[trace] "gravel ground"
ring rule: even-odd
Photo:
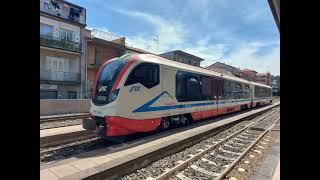
[[[53,148],[44,148],[42,149],[40,148],[40,163],[50,162],[51,161],[63,159],[71,156],[74,155],[86,152],[105,147],[111,145],[109,142],[107,142],[100,138],[92,138],[90,139],[83,140],[81,141],[77,141],[67,144],[59,146],[57,146]],[[41,154],[44,151],[50,151],[50,153],[46,154]],[[57,149],[55,150],[51,151],[52,149]]]
[[[212,154],[214,155],[209,154],[205,154],[207,155],[204,155],[204,159],[205,158],[216,163],[220,166],[222,166],[230,164],[231,162],[230,160],[222,159],[218,157],[215,156],[218,154]]]
[[[170,169],[178,165],[178,161],[184,161],[190,158],[190,154],[197,155],[195,154],[201,153],[197,150],[202,149],[207,149],[207,145],[213,145],[213,142],[217,142],[225,138],[229,135],[241,129],[243,127],[235,125],[231,128],[201,142],[178,153],[173,154],[169,156],[159,160],[149,165],[123,177],[119,178],[123,180],[132,179],[145,179],[148,177],[156,178],[162,174],[168,169]],[[230,160],[222,159],[216,156],[217,154],[228,157],[237,159],[238,155],[221,151],[216,149],[209,153],[204,155],[203,157],[209,160],[216,162],[220,166],[217,167],[201,160],[197,160],[194,164],[199,167],[209,170],[213,172],[220,172],[224,165],[228,165],[232,162]],[[210,177],[202,173],[196,171],[190,168],[188,168],[182,171],[184,175],[190,178],[195,179],[206,179]],[[250,143],[245,141],[233,140],[236,142],[242,143],[247,145],[243,146],[239,146],[228,143],[232,146],[236,146],[236,149],[233,149],[223,146],[225,150],[228,150],[234,152],[240,152],[244,150]],[[241,138],[247,137],[246,140],[252,140],[255,138],[250,136],[254,135],[255,136],[262,132],[251,131],[247,130],[245,134],[242,135],[245,137],[238,137]],[[170,179],[178,179],[180,178],[173,177]],[[255,117],[252,121],[256,119]]]
[[[198,149],[207,149],[206,145],[210,144],[213,145],[212,141],[213,142],[215,142],[222,138],[226,137],[227,135],[235,132],[241,128],[242,127],[235,126],[226,131],[222,132],[195,145],[186,149],[183,151],[176,153],[164,158],[157,161],[144,168],[142,168],[136,171],[121,178],[119,178],[123,180],[134,179],[142,179],[136,177],[142,177],[144,176],[156,178],[157,177],[164,173],[166,169],[171,168],[178,165],[178,161],[184,161],[190,158],[189,154],[191,154],[195,155],[199,153]],[[195,171],[192,168],[191,171]]]
[[[252,128],[258,128],[265,129],[269,126],[278,118],[279,118],[279,113],[279,112],[275,114],[277,115],[273,115],[270,119],[269,117],[268,119],[261,122],[253,126]]]
[[[87,113],[69,113],[67,114],[61,114],[47,115],[43,115],[41,116],[40,114],[40,119],[47,118],[63,117],[68,116],[83,115],[89,114]]]
[[[221,167],[210,164],[207,162],[205,162],[201,160],[198,160],[193,164],[199,167],[207,170],[213,172],[219,173],[221,171]]]
[[[61,127],[70,126],[82,124],[82,119],[74,119],[72,120],[56,121],[46,122],[40,123],[40,130],[44,129],[53,128]]]
[[[182,171],[183,174],[188,177],[192,179],[202,180],[206,180],[210,178],[211,177],[207,175],[194,170],[191,168],[187,168],[186,170]]]

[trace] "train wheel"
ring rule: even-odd
[[[189,124],[189,120],[186,116],[182,115],[180,117],[180,123],[183,127],[184,126]]]
[[[160,129],[163,130],[164,130],[168,129],[170,125],[170,121],[166,118],[162,118],[160,125]]]

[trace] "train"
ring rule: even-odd
[[[100,68],[93,86],[93,96],[91,100],[90,114],[88,118],[84,118],[82,122],[82,128],[93,131],[101,137],[108,139],[109,138],[126,137],[133,134],[141,132],[150,132],[158,130],[165,130],[173,126],[183,126],[193,122],[221,115],[256,107],[267,105],[272,103],[272,88],[269,86],[213,71],[202,67],[197,67],[163,58],[156,55],[148,54],[128,54],[110,60],[103,64]]]

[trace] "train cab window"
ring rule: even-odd
[[[149,89],[159,84],[159,65],[150,63],[143,63],[141,64],[140,64],[132,70],[125,84],[125,86],[126,86],[138,83],[142,84],[144,86]]]

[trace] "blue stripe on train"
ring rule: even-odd
[[[151,107],[150,106],[154,103],[162,96],[165,94],[169,95],[172,99],[172,96],[166,91],[162,92],[162,93],[138,108],[133,111],[134,112],[144,112],[157,111],[168,110],[184,108],[196,107],[201,106],[205,106],[217,104],[221,104],[238,102],[251,101],[249,100],[228,100],[222,101],[215,103],[217,102],[194,103],[196,104],[185,104],[169,106],[165,106]],[[257,99],[264,99],[262,98],[254,98]]]

